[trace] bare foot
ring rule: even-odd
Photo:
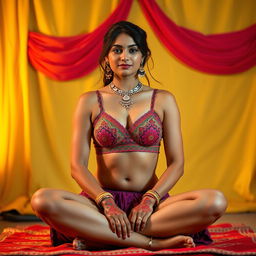
[[[76,250],[95,250],[93,251],[104,250],[117,249],[120,247],[112,245],[107,245],[99,243],[86,240],[82,238],[78,238],[78,237],[73,240],[73,249]]]
[[[154,239],[153,237],[152,246],[152,250],[168,249],[173,248],[191,248],[195,247],[195,244],[193,240],[190,236],[177,235],[169,238],[163,239]]]
[[[78,238],[78,237],[74,239],[72,245],[73,245],[73,249],[76,250],[86,250],[89,248],[87,248],[88,246],[85,240],[81,238]]]
[[[152,241],[150,248],[148,246],[144,249],[149,249],[153,251],[157,250],[175,248],[190,248],[195,247],[195,244],[192,238],[189,236],[177,235],[179,236],[175,236],[168,238],[161,239],[157,238],[153,238]],[[81,238],[75,238],[73,241],[73,249],[76,250],[96,250],[94,251],[100,250],[104,250],[109,249],[107,250],[113,249],[124,248],[127,246],[108,245],[104,245],[99,243],[86,240],[85,240]]]

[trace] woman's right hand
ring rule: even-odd
[[[101,203],[102,206],[104,210],[104,213],[109,222],[112,232],[116,233],[119,238],[121,237],[125,239],[130,236],[131,230],[131,225],[125,212],[120,209],[115,203],[114,199],[112,198],[105,198]]]

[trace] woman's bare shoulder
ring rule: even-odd
[[[176,102],[174,94],[169,91],[162,89],[157,89],[157,97],[156,97],[158,102],[164,104],[162,105],[171,104],[176,104]]]
[[[96,91],[89,91],[80,95],[79,100],[78,98],[77,108],[80,111],[82,111],[82,113],[91,113],[94,107],[95,107],[97,103],[98,105],[97,100],[97,95]]]
[[[83,105],[84,104],[88,105],[93,103],[97,101],[97,95],[96,91],[89,91],[87,92],[86,92],[80,95],[79,99],[79,103],[80,101]]]
[[[96,97],[97,96],[96,91],[95,89],[94,91],[90,91],[84,92],[84,93],[80,95],[80,99],[84,99],[89,100]]]

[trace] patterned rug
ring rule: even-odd
[[[54,247],[51,246],[49,236],[49,227],[40,225],[35,225],[24,228],[5,228],[0,237],[0,255],[46,255],[44,256],[52,255],[73,256],[77,255],[114,256],[123,256],[134,255],[138,256],[147,255],[183,255],[194,256],[198,255],[202,256],[221,255],[256,255],[256,233],[253,232],[250,227],[243,225],[221,224],[210,226],[209,230],[214,241],[211,245],[205,246],[198,246],[194,248],[174,249],[166,249],[159,251],[152,251],[136,248],[130,248],[113,250],[95,251],[74,251],[71,244],[64,244],[60,246]]]

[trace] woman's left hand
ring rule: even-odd
[[[153,207],[155,203],[155,199],[154,199],[150,197],[146,196],[142,198],[142,200],[139,205],[138,205],[132,209],[130,214],[129,217],[129,218],[131,225],[132,230],[138,232],[143,231],[143,230],[145,227],[148,219],[151,215],[153,212]]]

